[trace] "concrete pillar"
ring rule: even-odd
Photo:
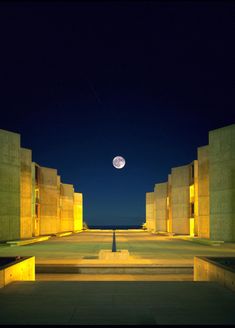
[[[156,221],[155,225],[156,225],[155,231],[164,232],[168,231],[167,230],[167,196],[168,184],[166,181],[165,183],[161,183],[155,184],[155,190],[154,188],[155,196],[155,211]]]
[[[32,184],[31,174],[32,158],[32,152],[30,149],[20,148],[20,164],[21,162],[20,171],[20,238],[28,238],[32,237],[32,208],[31,204]]]
[[[61,186],[61,177],[57,175],[57,232],[62,232],[61,227],[61,201],[60,196],[61,190],[60,192]]]
[[[154,215],[155,203],[154,201],[155,197],[155,193],[153,192],[149,192],[147,193],[146,194],[146,226],[148,231],[154,231],[155,226],[154,223]]]
[[[193,162],[194,172],[194,178],[192,182],[194,185],[194,235],[197,236],[198,236],[198,160],[194,160]]]
[[[171,233],[173,232],[172,229],[172,181],[171,174],[168,174],[167,194],[167,232]]]
[[[18,239],[20,238],[20,135],[16,133],[11,132],[0,129],[0,198],[0,240],[3,241]]]
[[[235,241],[235,185],[235,124],[214,130],[209,131],[209,183],[210,205],[210,239],[214,240]]]
[[[210,228],[209,215],[210,217],[209,210],[209,147],[207,144],[206,146],[198,147],[197,151],[198,163],[198,237],[203,238],[210,238]]]

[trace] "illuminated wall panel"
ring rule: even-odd
[[[201,238],[210,238],[209,217],[210,217],[209,210],[209,145],[201,147],[200,146],[197,150],[198,156],[198,236]]]
[[[171,173],[171,180],[172,192],[171,196],[172,216],[172,232],[179,234],[189,234],[190,232],[189,216],[190,210],[189,201],[190,197],[189,196],[190,174],[190,165],[180,166],[181,167],[172,168]]]
[[[59,218],[57,217],[58,199],[59,196],[57,186],[57,171],[58,170],[44,167],[39,167],[39,193],[40,215],[40,235],[49,234],[58,232],[58,222]]]
[[[155,231],[157,231],[166,232],[167,230],[167,191],[167,183],[168,182],[164,183],[155,184],[155,190],[154,188],[155,194],[155,205],[156,227]]]
[[[60,188],[60,207],[61,231],[74,231],[74,190],[73,186],[74,185],[61,183]]]
[[[77,231],[82,230],[83,226],[83,197],[82,193],[74,193],[74,229],[72,230]]]
[[[155,226],[154,222],[154,218],[155,200],[155,193],[153,192],[149,192],[147,193],[146,194],[146,226],[148,231],[154,231]]]

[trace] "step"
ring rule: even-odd
[[[77,273],[84,274],[172,274],[182,274],[180,273],[189,274],[193,274],[193,266],[183,266],[149,265],[124,265],[120,264],[116,265],[85,265],[78,264],[80,265],[72,264],[36,264],[35,269],[36,273],[64,273],[79,274]]]

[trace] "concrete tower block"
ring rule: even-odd
[[[190,165],[180,166],[181,167],[172,168],[171,173],[171,189],[172,187],[171,195],[172,217],[172,232],[179,234],[190,234],[189,215],[189,196],[190,174]]]
[[[40,235],[48,234],[57,233],[58,222],[57,212],[58,200],[57,177],[57,170],[55,169],[43,167],[39,167],[39,177],[38,181],[40,198],[39,196],[40,208]]]
[[[234,221],[235,215],[235,124],[214,130],[209,131],[209,183],[210,205],[210,237],[212,240],[235,241],[235,225]]]
[[[74,185],[61,183],[60,193],[61,221],[61,230],[62,232],[67,231],[74,231],[74,190],[73,186]]]
[[[3,130],[0,129],[0,198],[0,241],[19,239],[20,237],[20,136],[19,134]]]
[[[210,238],[210,226],[209,201],[209,145],[197,148],[198,158],[198,237],[203,238]]]
[[[155,209],[156,217],[156,231],[167,232],[167,196],[168,184],[166,181],[165,183],[161,183],[155,184],[155,190],[154,188],[155,195],[155,199],[156,205]]]
[[[31,174],[32,158],[32,152],[30,149],[20,148],[20,164],[21,162],[20,171],[20,238],[28,238],[32,237],[32,208],[31,204],[32,184]]]

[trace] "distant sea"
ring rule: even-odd
[[[112,230],[118,230],[135,229],[140,229],[143,227],[140,225],[89,225],[88,223],[88,228],[91,229],[95,229]]]

